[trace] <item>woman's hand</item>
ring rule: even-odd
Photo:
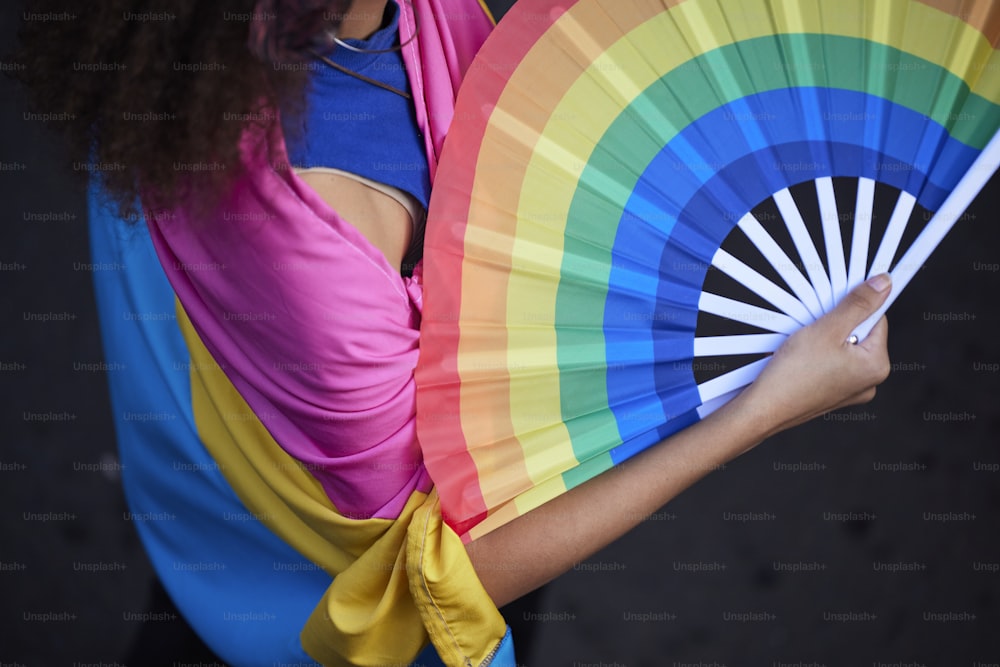
[[[833,311],[791,336],[776,352],[757,380],[741,396],[746,408],[756,413],[766,426],[765,437],[810,420],[836,408],[868,402],[875,396],[875,387],[887,378],[890,368],[887,346],[888,325],[884,316],[867,338],[854,345],[848,340],[851,332],[884,302],[892,289],[889,275],[883,274],[872,278],[850,292]]]

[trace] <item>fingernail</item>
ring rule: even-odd
[[[867,284],[878,292],[880,293],[886,291],[891,285],[891,277],[887,274],[883,273],[875,276],[867,280]]]

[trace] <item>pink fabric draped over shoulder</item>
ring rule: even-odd
[[[205,345],[278,444],[307,467],[342,515],[352,518],[395,518],[414,491],[425,492],[432,488],[415,435],[415,390],[413,371],[417,361],[421,305],[421,265],[411,278],[403,278],[368,240],[327,205],[287,167],[284,143],[276,123],[269,138],[260,130],[247,130],[241,146],[246,170],[222,204],[215,220],[194,219],[184,209],[148,218],[154,245],[176,294]],[[415,30],[414,10],[419,20],[419,36],[402,51],[414,97],[417,122],[424,139],[432,178],[452,114],[460,80],[493,25],[474,0],[415,0],[401,3],[400,38],[405,44]]]

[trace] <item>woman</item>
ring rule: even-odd
[[[80,150],[88,151],[104,189],[125,209],[141,198],[149,234],[173,293],[160,281],[155,299],[140,274],[149,247],[126,227],[95,228],[95,251],[107,258],[133,257],[102,289],[105,322],[165,322],[174,356],[147,352],[145,362],[163,370],[179,354],[188,357],[168,383],[200,443],[169,454],[137,455],[130,499],[150,495],[149,506],[172,507],[173,525],[146,525],[145,537],[172,597],[216,651],[237,665],[313,659],[324,664],[407,664],[430,639],[445,665],[512,665],[511,636],[496,608],[536,588],[623,534],[713,468],[743,453],[768,436],[838,407],[868,401],[888,372],[885,321],[858,346],[846,341],[852,329],[885,300],[889,279],[880,276],[855,290],[834,312],[789,339],[754,385],[714,415],[641,454],[633,464],[595,479],[466,546],[445,525],[414,434],[413,375],[420,337],[422,217],[459,83],[491,25],[477,2],[458,0],[357,0],[349,2],[174,3],[162,16],[114,3],[63,25],[27,25],[30,82],[42,99],[78,116]],[[198,491],[163,488],[170,458],[196,466]],[[176,562],[218,564],[170,571],[164,545]],[[176,421],[128,418],[143,411],[118,411],[132,425]],[[177,297],[176,323],[156,305]],[[120,387],[121,403],[140,398]],[[155,340],[150,323],[136,337]],[[128,346],[109,343],[110,356]]]

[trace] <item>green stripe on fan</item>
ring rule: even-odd
[[[610,192],[632,193],[644,168],[667,142],[692,122],[719,107],[746,96],[769,90],[806,86],[840,88],[874,95],[921,113],[948,129],[954,138],[975,148],[982,148],[992,136],[991,128],[998,123],[984,120],[1000,117],[1000,107],[973,93],[964,81],[945,69],[894,48],[857,38],[812,34],[782,34],[749,40],[710,51],[665,74],[624,109],[599,142],[583,171],[569,211],[555,316],[563,416],[577,460],[586,462],[597,448],[608,444],[595,433],[618,425],[607,404],[606,371],[579,372],[580,356],[574,350],[592,347],[595,333],[603,331],[607,289],[593,289],[595,280],[606,286],[610,275],[611,253],[618,226],[606,221],[619,221],[627,201],[608,201]],[[809,63],[837,63],[836,68],[812,67]],[[786,65],[786,54],[794,54],[797,66]],[[685,90],[683,100],[677,100],[669,91]],[[963,100],[959,109],[943,101],[950,99]],[[623,165],[619,156],[628,156],[630,165]],[[646,119],[657,119],[655,126]]]

